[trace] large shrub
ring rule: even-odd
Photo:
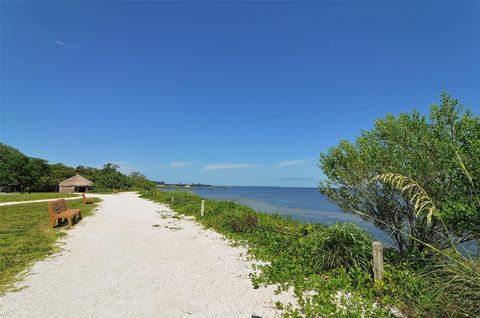
[[[156,188],[156,183],[150,180],[144,175],[139,172],[135,171],[134,171],[129,175],[130,181],[131,179],[132,188],[138,190],[152,190]]]
[[[328,179],[320,184],[320,191],[335,201],[346,211],[360,214],[364,218],[371,219],[379,227],[389,232],[402,253],[408,250],[422,250],[426,247],[420,241],[444,247],[449,245],[447,237],[450,232],[458,243],[478,238],[480,226],[480,160],[480,117],[464,110],[457,100],[444,93],[440,105],[432,105],[428,118],[415,111],[411,114],[389,115],[377,121],[373,130],[363,131],[354,143],[344,140],[320,156],[320,166]],[[446,229],[436,217],[428,225],[425,215],[416,215],[414,206],[407,197],[392,187],[380,182],[371,182],[372,178],[385,173],[395,173],[415,180],[422,188],[427,189],[446,225]]]
[[[110,163],[106,163],[103,168],[96,173],[94,181],[95,181],[95,187],[98,189],[126,189],[130,188],[132,184],[132,180],[128,177],[121,173],[118,169],[120,167]]]

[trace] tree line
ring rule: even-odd
[[[101,169],[80,165],[75,168],[67,166],[61,163],[51,164],[46,160],[27,156],[15,148],[0,142],[0,192],[49,192],[58,191],[58,184],[62,181],[77,174],[79,174],[95,183],[95,189],[99,190],[122,189],[150,189],[155,188],[156,183],[150,180],[140,173],[135,171],[128,176],[120,172],[118,166],[110,163],[105,164]]]

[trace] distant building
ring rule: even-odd
[[[94,183],[83,177],[78,174],[74,176],[63,181],[59,183],[59,192],[67,193],[80,192],[86,192],[91,188],[93,187]]]

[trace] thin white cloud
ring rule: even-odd
[[[187,162],[182,161],[178,162],[172,162],[168,165],[173,168],[187,166],[195,164],[195,162]]]
[[[62,47],[68,48],[72,48],[79,47],[78,45],[69,44],[64,42],[60,40],[54,40],[53,42],[58,45]]]
[[[234,169],[238,169],[251,168],[258,167],[258,165],[254,164],[233,163],[232,163],[224,163],[220,164],[210,164],[205,166],[204,170],[217,170]]]
[[[311,161],[311,159],[300,159],[298,160],[291,160],[283,161],[277,164],[278,167],[284,167],[289,166],[300,165],[305,164]]]

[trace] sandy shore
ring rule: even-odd
[[[7,294],[0,298],[0,317],[249,317],[274,317],[279,314],[272,308],[279,296],[274,296],[274,287],[254,289],[248,276],[252,265],[239,256],[246,251],[242,248],[232,247],[216,232],[205,230],[192,220],[180,218],[166,206],[143,200],[133,193],[122,193],[115,195],[102,195],[103,200],[94,216],[86,218],[68,232],[68,236],[63,241],[63,252],[47,260],[38,262],[32,267],[31,272],[19,286],[27,286],[22,291]]]

